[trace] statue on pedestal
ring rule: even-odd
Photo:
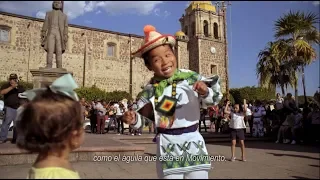
[[[53,55],[55,52],[56,58],[57,69],[58,68],[62,68],[62,55],[65,51],[68,39],[68,22],[67,15],[63,13],[63,2],[61,1],[53,1],[53,2],[52,6],[53,10],[46,13],[45,20],[42,28],[41,35],[41,45],[47,53],[47,55],[46,59],[47,63],[46,68],[51,69],[52,67],[52,63]]]

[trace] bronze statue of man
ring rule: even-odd
[[[52,6],[53,10],[46,13],[45,20],[42,28],[41,35],[41,46],[44,47],[44,48],[47,53],[47,63],[46,68],[52,68],[52,63],[53,55],[55,52],[56,58],[57,69],[58,68],[62,68],[62,54],[65,52],[66,46],[68,39],[68,22],[67,15],[65,15],[62,11],[62,2],[60,1],[53,1],[53,2]]]

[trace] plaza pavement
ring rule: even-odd
[[[209,174],[209,178],[212,179],[220,178],[227,179],[239,178],[243,179],[258,178],[265,178],[269,179],[278,178],[283,179],[287,178],[292,179],[320,179],[319,174],[320,160],[319,153],[320,147],[284,144],[277,144],[269,142],[246,142],[247,162],[238,161],[232,162],[228,161],[230,157],[230,143],[214,143],[207,144],[207,148],[210,155],[217,155],[224,156],[227,161],[219,162],[212,162],[212,169]],[[88,162],[72,162],[73,166],[80,174],[81,178],[103,179],[112,178],[122,179],[127,178],[133,179],[140,178],[157,178],[155,164],[154,162],[136,161],[128,163],[120,161],[102,162],[94,162],[93,160]],[[0,166],[0,178],[26,178],[27,173],[31,165],[27,165]],[[156,145],[151,143],[152,144],[142,144],[146,148],[144,156],[154,156],[156,151]],[[118,136],[114,134],[98,135],[99,136],[106,136],[112,138],[117,138],[130,137],[125,135]],[[238,146],[236,150],[237,157],[240,157],[240,149]],[[147,134],[139,137],[149,139],[151,135]]]

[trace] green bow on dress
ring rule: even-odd
[[[76,101],[79,101],[79,98],[77,94],[74,90],[74,89],[78,88],[78,86],[75,81],[71,75],[72,74],[65,74],[54,81],[49,87],[51,91],[55,93],[59,93],[71,98]],[[26,91],[22,93],[27,99],[31,101],[36,97],[37,93],[43,91],[47,90],[47,88],[37,88],[39,89],[34,89]]]
[[[198,74],[192,71],[190,72],[183,72],[177,69],[174,74],[174,75],[167,79],[161,80],[159,78],[155,77],[152,78],[152,80],[159,81],[158,86],[155,87],[155,94],[158,98],[159,97],[162,95],[165,88],[173,83],[173,81],[179,81],[188,79],[192,79],[193,80],[189,81],[189,84],[192,84],[198,80]]]

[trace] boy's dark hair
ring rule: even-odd
[[[26,105],[24,110],[21,115],[21,119],[17,126],[19,133],[23,136],[23,140],[17,143],[18,147],[29,151],[38,153],[42,152],[46,152],[54,150],[59,150],[65,148],[64,144],[66,139],[70,137],[72,131],[81,129],[83,121],[82,110],[80,102],[72,100],[72,99],[64,95],[54,93],[48,88],[47,90],[38,94],[37,95],[34,100],[27,104]]]
[[[151,50],[150,50],[146,52],[142,55],[142,57],[144,61],[145,66],[149,66],[150,65],[149,62],[149,58],[148,60],[149,54]],[[169,45],[173,53],[174,53],[174,50],[172,46],[168,44],[165,44],[161,46]]]

